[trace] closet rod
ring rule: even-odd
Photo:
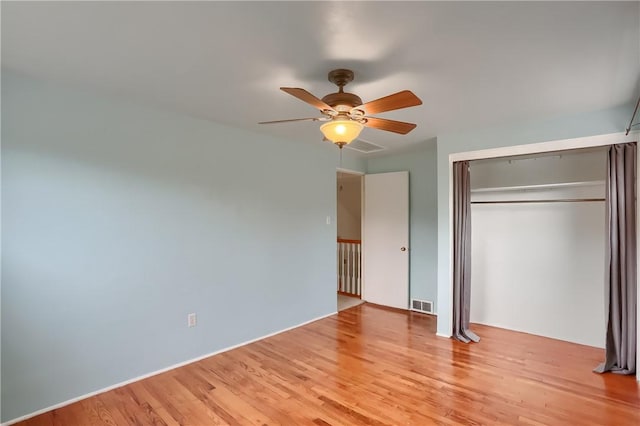
[[[639,97],[634,110],[633,114],[629,123],[629,125],[626,129],[625,137],[627,135],[628,135],[632,127],[634,127],[640,123],[633,124],[634,119],[638,110],[638,108],[640,105],[640,97]]]
[[[594,202],[605,201],[605,198],[580,198],[576,199],[552,199],[530,200],[504,200],[482,201],[471,201],[471,204],[520,204],[543,203],[549,203],[572,202]]]

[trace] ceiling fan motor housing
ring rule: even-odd
[[[345,93],[343,90],[344,86],[354,80],[354,73],[352,70],[344,69],[337,69],[329,72],[328,76],[328,80],[339,87],[339,91],[335,93],[329,94],[322,98],[321,100],[339,112],[347,112],[353,108],[363,104],[362,99],[357,95],[350,93]]]
[[[339,112],[346,111],[363,104],[361,98],[355,94],[343,92],[337,92],[324,96],[321,100]]]

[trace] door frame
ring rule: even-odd
[[[362,296],[364,295],[365,279],[364,269],[362,266],[364,262],[364,256],[362,253],[362,247],[365,245],[363,229],[364,223],[363,219],[364,217],[364,178],[365,172],[338,167],[336,169],[336,183],[335,187],[337,190],[337,175],[339,172],[342,173],[360,176],[360,187],[361,203],[360,207],[361,247],[361,277],[360,288],[361,300],[365,301]],[[337,236],[337,197],[338,195],[336,190],[336,232],[334,238],[334,243]],[[336,271],[336,277],[337,275],[337,269]]]

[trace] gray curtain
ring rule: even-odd
[[[608,309],[605,362],[593,370],[600,373],[608,371],[620,374],[634,374],[636,369],[637,325],[637,276],[636,233],[636,143],[612,145],[609,149],[608,154],[606,189],[606,219],[607,223],[605,281],[607,291]]]
[[[453,265],[454,270],[453,283],[453,335],[456,339],[466,343],[472,341],[477,342],[481,339],[469,329],[471,249],[470,179],[468,160],[453,163],[453,220],[454,244]]]

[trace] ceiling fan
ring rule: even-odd
[[[302,118],[262,122],[258,124],[270,124],[300,121],[324,121],[320,128],[325,138],[329,140],[341,148],[356,139],[364,127],[368,127],[400,134],[406,134],[415,128],[416,124],[374,117],[370,115],[419,105],[423,102],[411,91],[406,90],[371,101],[363,104],[360,97],[352,93],[344,92],[344,86],[354,80],[354,72],[347,69],[336,69],[328,73],[328,80],[338,86],[338,92],[329,94],[320,99],[302,88],[280,87],[281,90],[317,108],[321,112],[321,117]]]

